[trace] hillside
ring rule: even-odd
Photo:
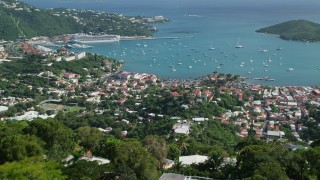
[[[136,35],[141,36],[151,36],[153,31],[152,27],[147,24],[145,24],[141,21],[137,20],[138,17],[132,17],[115,14],[101,12],[97,12],[89,10],[61,9],[38,9],[18,1],[0,0],[0,39],[9,40],[15,40],[19,38],[30,38],[36,36],[50,36],[73,33],[102,33],[123,35],[128,36],[132,36]]]
[[[255,32],[273,34],[279,35],[281,39],[289,40],[304,41],[309,41],[311,42],[320,41],[320,24],[319,24],[305,20],[293,20],[267,27],[259,29]]]

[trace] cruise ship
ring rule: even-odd
[[[116,42],[120,41],[120,36],[118,35],[88,35],[83,34],[79,35],[75,35],[73,39],[74,41],[82,43],[91,43],[108,42]]]

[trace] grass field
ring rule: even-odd
[[[55,110],[56,112],[60,111],[69,112],[78,111],[82,109],[86,109],[84,107],[74,106],[70,106],[58,104],[48,103],[44,103],[46,104],[42,104],[40,107],[45,109],[46,110]]]

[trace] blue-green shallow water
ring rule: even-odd
[[[259,4],[249,0],[243,1],[251,4],[244,5],[232,0],[227,1],[222,4],[217,1],[208,1],[202,0],[205,4],[199,4],[194,1],[169,1],[165,4],[155,3],[142,3],[147,1],[139,0],[134,4],[123,4],[109,1],[103,2],[111,6],[98,6],[100,2],[88,4],[83,2],[82,7],[134,15],[163,15],[171,19],[171,23],[156,25],[159,30],[154,37],[181,37],[181,39],[162,39],[154,40],[122,41],[118,43],[104,43],[92,44],[94,48],[85,50],[89,52],[97,53],[125,61],[124,70],[138,72],[154,73],[161,77],[178,78],[193,78],[215,72],[238,74],[246,77],[259,78],[270,77],[276,81],[250,81],[268,85],[293,85],[297,86],[308,85],[320,85],[320,56],[319,52],[320,43],[309,43],[280,40],[277,36],[254,33],[259,28],[294,19],[305,19],[318,22],[320,2],[310,0],[303,3],[296,1],[284,1],[280,4],[276,1],[265,2]],[[234,48],[238,41],[245,47],[240,49]],[[268,52],[259,52],[259,48],[267,48]],[[76,8],[81,8],[81,2],[77,4]],[[209,50],[211,43],[215,50]],[[51,6],[43,3],[40,7]],[[59,6],[72,6],[65,3]],[[29,0],[35,4],[40,2]],[[292,67],[294,71],[286,71]],[[281,46],[282,50],[275,50]],[[58,3],[53,7],[59,7]]]

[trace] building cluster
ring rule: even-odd
[[[0,0],[0,5],[1,5],[6,8],[14,9],[16,11],[22,11],[24,10],[28,12],[32,12],[30,7],[25,6],[20,3],[21,2],[15,1],[10,2],[6,1]],[[39,9],[35,9],[36,11],[40,11]]]
[[[121,105],[131,97],[135,97],[137,104],[141,103],[141,99],[151,94],[145,95],[141,97],[139,94],[152,85],[168,90],[169,94],[175,98],[187,95],[192,98],[192,102],[181,105],[181,108],[188,109],[197,103],[201,103],[204,101],[218,103],[222,100],[213,93],[215,88],[201,83],[204,79],[213,82],[227,82],[225,86],[221,86],[218,90],[220,94],[229,94],[237,98],[243,102],[243,106],[236,107],[237,110],[228,110],[218,117],[194,117],[191,119],[182,119],[178,117],[170,117],[178,122],[173,127],[173,133],[188,135],[191,131],[192,124],[210,120],[217,120],[224,124],[235,124],[241,127],[238,135],[242,137],[247,137],[250,132],[254,132],[256,137],[268,140],[277,139],[283,139],[285,135],[284,131],[281,131],[281,126],[285,124],[290,127],[292,135],[300,141],[299,131],[305,128],[296,122],[308,114],[305,104],[311,104],[316,106],[320,106],[320,87],[266,87],[259,85],[251,85],[244,83],[232,82],[227,75],[212,74],[192,80],[163,79],[160,81],[156,75],[151,74],[120,71],[113,69],[112,61],[106,59],[103,63],[102,67],[103,71],[108,73],[99,78],[88,75],[82,78],[80,74],[69,72],[64,72],[60,77],[49,71],[42,72],[36,76],[56,79],[53,86],[48,87],[45,92],[50,96],[60,99],[65,96],[76,98],[75,91],[84,87],[89,87],[90,91],[80,93],[85,101],[97,104],[101,103],[102,97],[108,97],[117,96],[114,102]],[[57,51],[49,51],[44,45],[48,46],[53,45],[48,37],[36,37],[19,43],[24,53],[40,54],[46,55],[55,61],[71,61],[80,59],[86,56],[85,52],[77,53],[69,52],[66,48],[62,47]],[[9,98],[1,98],[0,105],[9,107],[19,102],[24,102],[29,100],[7,97]],[[164,115],[148,112],[150,117],[159,117]],[[4,48],[0,45],[0,57],[5,56]],[[161,16],[153,18],[156,21],[165,19]],[[44,92],[43,88],[38,91]],[[98,85],[98,81],[103,83]],[[3,112],[7,108],[2,108]],[[48,66],[53,65],[50,62]]]
[[[4,47],[0,45],[0,59],[6,59],[8,57],[8,53],[6,52]],[[0,61],[0,63],[1,63],[1,62]]]
[[[308,104],[314,105],[320,107],[320,87],[265,87],[257,85],[249,87],[249,91],[254,92],[261,95],[262,99],[258,100],[254,100],[254,97],[249,97],[241,111],[229,112],[225,113],[222,117],[217,118],[226,124],[233,123],[237,124],[241,126],[238,136],[247,137],[249,129],[253,129],[257,138],[262,138],[268,140],[279,139],[283,139],[285,135],[284,131],[281,131],[281,126],[284,125],[289,126],[292,134],[297,140],[301,141],[299,134],[299,132],[305,128],[300,124],[297,123],[297,121],[309,114],[305,106]],[[243,89],[237,88],[230,88],[229,92],[237,95],[240,100],[243,96]]]

